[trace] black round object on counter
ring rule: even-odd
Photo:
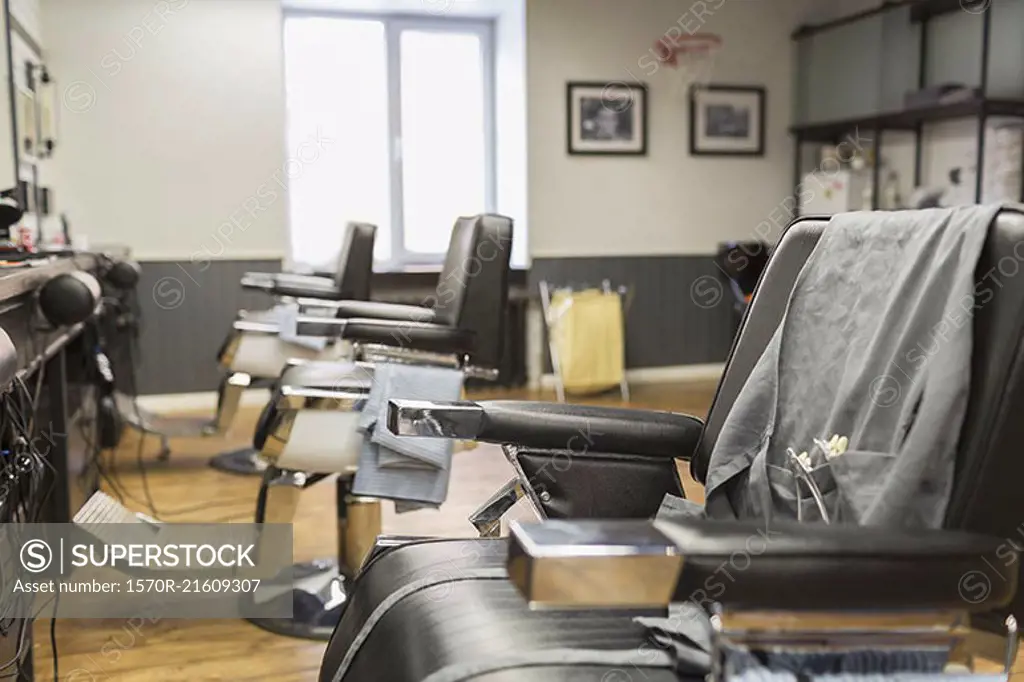
[[[135,288],[139,281],[141,274],[141,269],[139,265],[132,261],[125,261],[121,260],[112,262],[103,275],[104,280],[116,289],[123,290],[129,290]]]
[[[0,230],[8,230],[17,223],[22,217],[24,213],[23,209],[13,197],[8,196],[4,196],[0,198]]]
[[[97,306],[100,295],[100,288],[96,279],[87,273],[75,272],[58,275],[46,282],[39,290],[38,303],[42,314],[51,325],[56,327],[73,325],[88,319]]]

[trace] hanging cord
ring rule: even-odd
[[[190,506],[167,510],[157,509],[149,483],[148,472],[144,459],[145,433],[140,430],[138,445],[136,449],[135,457],[143,491],[143,500],[130,494],[120,477],[116,464],[116,456],[112,452],[110,471],[113,478],[120,486],[123,497],[145,506],[151,516],[157,519],[163,519],[190,514],[202,511],[251,503],[251,497],[206,502]],[[138,401],[137,378],[137,356],[135,335],[130,335],[127,341],[127,346],[129,383],[133,409],[137,419],[140,412]]]

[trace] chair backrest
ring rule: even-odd
[[[513,220],[499,215],[484,214],[475,216],[458,218],[453,229],[449,246],[436,290],[436,299],[433,306],[437,323],[449,325],[474,332],[477,338],[477,346],[470,358],[474,365],[487,368],[497,368],[502,357],[509,284],[509,267],[512,243]]]
[[[372,275],[374,245],[377,227],[369,223],[348,222],[338,260],[338,268],[335,279],[342,300],[369,300]]]
[[[751,295],[769,259],[769,245],[763,242],[731,242],[721,245],[716,255],[716,264],[723,274],[738,287],[739,293],[743,296]]]
[[[966,412],[957,447],[954,487],[944,526],[1007,538],[1007,553],[1024,547],[1024,495],[1020,494],[1024,475],[1024,459],[1018,454],[1024,438],[1024,312],[1024,209],[1002,208],[989,233],[975,272],[971,382]],[[785,231],[761,278],[732,349],[708,417],[704,434],[691,463],[691,472],[700,482],[706,479],[709,458],[724,421],[742,387],[780,321],[799,271],[816,245],[828,221],[824,218],[801,218]],[[1024,597],[1021,591],[1011,608],[1020,612]]]

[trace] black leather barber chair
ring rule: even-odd
[[[715,262],[730,293],[733,303],[734,333],[738,329],[744,313],[752,297],[758,281],[769,260],[770,253],[768,244],[763,242],[726,242],[719,245],[715,258]]]
[[[286,368],[257,427],[254,443],[270,466],[266,471],[257,507],[256,522],[286,523],[292,520],[300,491],[332,474],[337,474],[338,558],[299,565],[294,572],[303,582],[292,595],[295,617],[289,620],[257,620],[257,625],[281,634],[327,640],[344,609],[351,579],[381,532],[381,502],[352,494],[352,486],[364,440],[355,424],[370,394],[373,363],[383,362],[459,368],[466,376],[495,379],[501,359],[509,284],[509,265],[512,241],[512,220],[501,216],[485,215],[457,219],[430,313],[430,322],[360,318],[350,319],[303,317],[296,323],[301,335],[326,335],[353,343],[354,363],[307,362]]]
[[[1018,417],[1024,394],[1024,279],[1017,277],[986,284],[1000,263],[1019,260],[1017,252],[1024,240],[1024,212],[1004,208],[991,227],[976,272],[971,381],[967,409],[957,445],[955,478],[943,532],[828,526],[762,527],[734,521],[650,522],[666,492],[682,495],[675,462],[685,460],[697,482],[707,481],[710,456],[725,419],[782,316],[795,280],[826,226],[826,218],[801,218],[786,231],[762,276],[736,340],[706,422],[684,415],[613,408],[507,401],[440,404],[392,401],[388,427],[401,434],[500,442],[518,476],[475,515],[477,527],[491,535],[510,504],[525,495],[544,525],[513,527],[513,539],[396,541],[383,538],[363,565],[324,658],[320,680],[338,682],[427,680],[503,682],[513,680],[672,680],[722,675],[721,641],[747,638],[765,644],[784,635],[828,645],[858,634],[861,648],[904,644],[918,636],[932,637],[931,645],[961,642],[964,612],[973,612],[978,626],[1011,634],[1008,661],[1015,656],[1020,564],[1012,541],[989,538],[1016,538],[1024,511],[1016,446],[1024,435],[1024,423]],[[689,675],[653,664],[656,649],[634,617],[687,601],[709,614],[714,643],[704,669]],[[526,601],[552,608],[531,611]]]

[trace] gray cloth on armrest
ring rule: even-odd
[[[299,313],[298,303],[288,303],[275,306],[280,339],[288,343],[318,351],[324,351],[332,339],[325,337],[300,336],[295,332]],[[332,316],[329,311],[314,311],[306,314],[313,316],[320,315],[328,317]]]
[[[438,401],[454,401],[461,397],[463,377],[461,370],[385,363],[376,366],[370,395],[359,420],[358,428],[366,435],[353,487],[354,494],[395,500],[399,513],[425,506],[438,506],[446,499],[450,474],[453,443],[446,439],[393,436],[386,428],[388,401],[393,398]]]
[[[866,525],[941,527],[952,488],[955,450],[969,395],[973,310],[983,302],[975,286],[975,269],[998,206],[973,206],[951,209],[843,214],[833,217],[798,277],[784,316],[733,405],[712,451],[706,486],[705,514],[715,518],[798,518],[797,483],[785,450],[814,452],[813,438],[828,440],[833,433],[849,437],[848,452],[830,460],[814,453],[814,476],[832,521]],[[799,484],[803,520],[822,520],[805,482]]]

